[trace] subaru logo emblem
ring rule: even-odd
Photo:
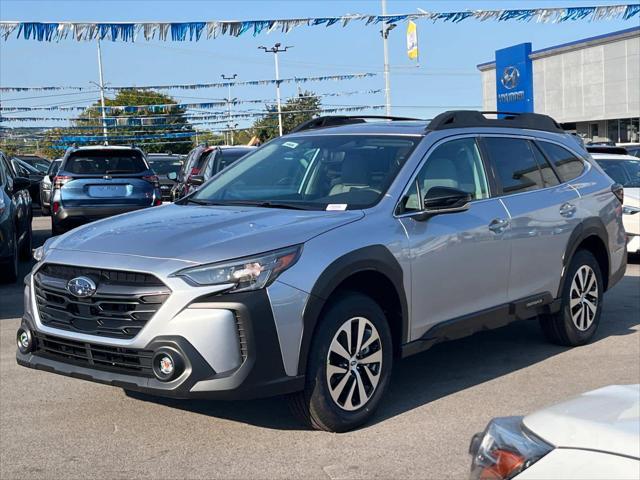
[[[519,70],[515,66],[510,66],[505,68],[501,80],[501,82],[504,87],[509,90],[515,89],[519,82],[520,74]]]
[[[96,284],[91,279],[87,277],[82,276],[71,279],[67,284],[66,289],[73,295],[80,298],[84,298],[92,296],[96,292],[97,288]]]

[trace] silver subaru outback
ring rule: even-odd
[[[625,233],[622,224],[622,189],[606,176],[585,150],[549,117],[533,114],[510,115],[500,119],[487,118],[479,112],[446,112],[430,122],[358,117],[322,117],[302,125],[293,133],[269,142],[208,181],[198,191],[176,203],[98,221],[47,241],[35,254],[37,262],[26,281],[24,318],[17,335],[19,365],[161,396],[232,399],[289,393],[294,411],[313,428],[344,432],[367,422],[384,396],[395,360],[427,349],[435,344],[520,319],[538,318],[549,341],[573,347],[590,342],[598,327],[605,293],[623,276],[626,265]]]

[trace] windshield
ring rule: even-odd
[[[172,172],[178,173],[180,171],[183,162],[174,158],[176,157],[170,158],[168,157],[163,159],[149,159],[149,164],[151,169],[158,175],[166,175]]]
[[[598,160],[598,163],[608,175],[610,177],[616,182],[627,188],[636,188],[640,187],[640,160]]]
[[[234,164],[200,189],[190,200],[199,203],[232,204],[256,204],[264,206],[287,206],[322,210],[326,209],[337,210],[367,208],[377,203],[385,192],[401,167],[419,142],[421,137],[377,135],[320,135],[314,136],[287,137],[274,140]]]
[[[99,175],[110,174],[134,174],[141,173],[147,170],[147,167],[141,153],[135,150],[127,151],[113,151],[104,150],[100,151],[79,151],[72,153],[66,161],[63,170],[75,174]]]

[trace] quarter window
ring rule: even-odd
[[[539,144],[543,152],[546,156],[554,165],[562,181],[567,182],[574,179],[582,174],[584,170],[584,163],[578,158],[566,149],[560,146],[542,141]]]
[[[560,183],[554,171],[548,161],[540,151],[536,145],[530,143],[530,147],[532,150],[540,168],[543,180],[546,187],[555,186]]]
[[[545,188],[541,173],[528,141],[524,139],[497,137],[486,137],[484,141],[488,152],[495,166],[497,176],[504,194],[520,193]]]
[[[421,209],[422,199],[429,194],[430,189],[437,187],[447,187],[469,192],[474,200],[488,198],[489,194],[488,184],[479,150],[475,138],[463,138],[445,143],[439,146],[430,154],[405,198],[404,212],[417,211]]]

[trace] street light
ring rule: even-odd
[[[228,106],[228,117],[229,125],[231,122],[231,102],[232,104],[231,91],[232,84],[233,83],[229,82],[228,87],[227,108]],[[220,76],[225,80],[229,80],[231,81],[237,79],[237,74],[233,74],[227,77],[224,73]],[[231,130],[230,135],[230,140],[231,138],[230,144],[233,145],[233,133]],[[224,143],[230,143],[226,138]],[[235,97],[233,100],[234,101],[238,100]]]
[[[280,85],[279,73],[278,52],[286,52],[290,48],[294,48],[291,46],[286,46],[281,49],[281,43],[276,43],[273,47],[269,48],[264,46],[259,46],[258,48],[263,50],[267,53],[273,53],[274,55],[275,68],[276,86],[276,93],[277,105],[278,117],[279,135],[282,136],[283,134],[282,115],[281,108]]]

